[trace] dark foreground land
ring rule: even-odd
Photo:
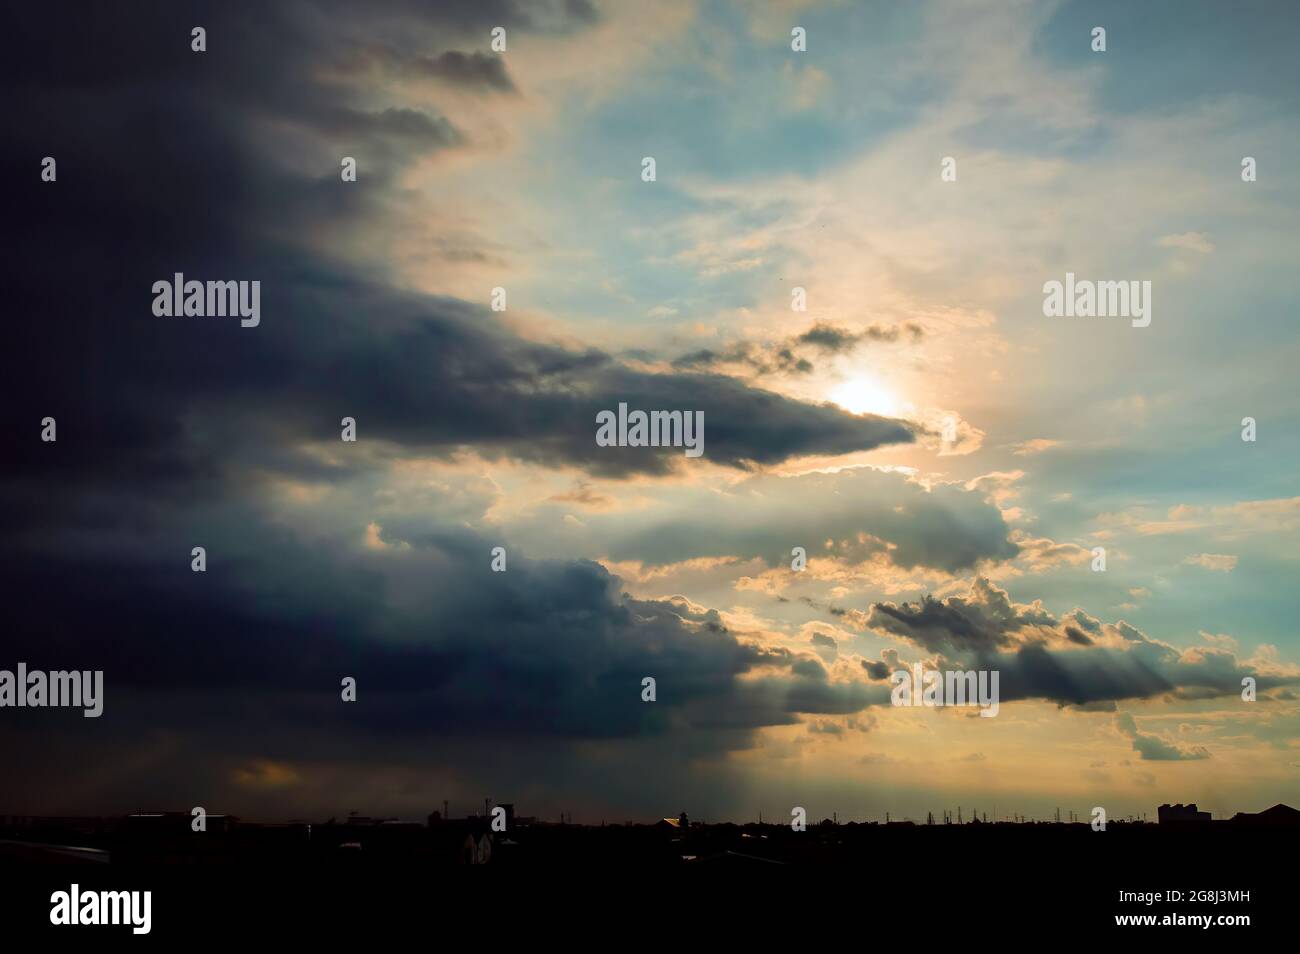
[[[1110,823],[1103,832],[1084,824],[815,825],[800,833],[778,825],[603,826],[523,824],[503,835],[477,819],[424,825],[369,822],[310,826],[220,826],[201,836],[176,823],[82,832],[79,841],[34,829],[0,842],[0,919],[16,929],[90,932],[124,930],[104,927],[49,928],[50,893],[79,883],[83,890],[151,890],[155,938],[321,932],[334,935],[432,926],[447,918],[490,926],[494,935],[527,930],[533,942],[597,931],[600,924],[638,934],[646,924],[679,931],[682,919],[704,917],[716,928],[744,934],[779,932],[799,919],[821,914],[895,925],[941,945],[953,930],[972,942],[1040,937],[1128,933],[1168,943],[1223,943],[1294,935],[1300,912],[1294,893],[1300,829],[1292,825]],[[1165,924],[1116,924],[1116,917],[1148,915],[1173,919]],[[1245,914],[1251,923],[1219,923]],[[1216,923],[1188,923],[1207,916]]]

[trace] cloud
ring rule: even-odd
[[[1047,538],[1033,538],[1020,532],[1011,536],[1020,551],[1018,559],[1024,563],[1032,572],[1042,572],[1058,566],[1076,566],[1086,564],[1092,557],[1091,549],[1072,543],[1060,543]]]
[[[483,89],[497,92],[518,93],[517,89],[506,72],[504,56],[477,51],[469,54],[456,50],[449,50],[432,57],[419,57],[411,61],[410,68],[426,75],[450,82],[462,87]]]
[[[778,372],[794,374],[808,374],[814,370],[814,365],[806,359],[798,357],[790,348],[782,347],[766,350],[760,346],[749,342],[738,342],[724,350],[700,349],[678,357],[672,363],[674,368],[680,370],[694,370],[716,368],[731,365],[744,365],[757,374],[770,374]]]
[[[1158,240],[1159,246],[1165,248],[1173,248],[1194,251],[1203,254],[1208,254],[1214,251],[1214,246],[1211,242],[1207,233],[1201,232],[1188,232],[1163,236]]]
[[[1134,750],[1138,752],[1140,760],[1155,761],[1178,761],[1201,760],[1211,757],[1209,751],[1201,746],[1188,746],[1176,743],[1171,743],[1158,736],[1140,733],[1132,714],[1121,712],[1116,714],[1115,723],[1118,730],[1132,740]]]
[[[1188,556],[1182,561],[1184,565],[1198,566],[1216,572],[1231,573],[1236,567],[1239,559],[1236,555],[1203,553]]]
[[[839,736],[844,734],[845,730],[844,726],[839,723],[828,720],[812,720],[807,724],[809,732],[815,734],[825,734]]]
[[[1251,534],[1288,532],[1300,524],[1300,497],[1245,501],[1223,506],[1204,506],[1181,504],[1169,508],[1160,519],[1153,519],[1148,507],[1136,507],[1126,511],[1102,513],[1097,521],[1105,528],[1130,528],[1144,536],[1165,535],[1212,528],[1221,534]]]
[[[870,679],[877,681],[887,679],[892,671],[891,667],[886,663],[882,661],[874,661],[863,659],[861,665],[868,675]]]
[[[1017,558],[1044,569],[1082,560],[1083,547],[1007,532],[1017,477],[991,474],[962,487],[861,472],[781,478],[760,471],[792,460],[929,442],[947,414],[919,412],[917,424],[853,415],[754,386],[753,376],[785,376],[808,391],[851,360],[880,360],[906,396],[960,405],[1001,442],[1067,420],[1087,395],[1048,395],[1037,422],[1005,419],[1043,379],[1083,386],[1063,369],[1112,359],[1054,336],[1022,335],[1024,277],[1062,254],[1058,221],[1112,237],[1096,186],[1125,181],[1153,236],[1176,229],[1217,180],[1170,159],[1172,146],[1222,136],[1222,122],[1098,114],[1095,78],[1048,67],[1037,35],[1050,13],[926,13],[900,64],[863,55],[816,70],[766,70],[772,90],[808,108],[795,126],[765,126],[744,108],[745,56],[687,4],[615,7],[577,0],[314,3],[303,5],[145,4],[139,12],[30,4],[6,20],[15,55],[4,58],[10,137],[0,171],[14,187],[3,222],[13,323],[5,366],[9,431],[28,436],[46,413],[59,418],[59,444],[12,440],[0,484],[7,648],[54,666],[104,666],[109,707],[93,739],[33,712],[0,728],[0,747],[26,770],[11,782],[25,805],[80,798],[95,811],[137,805],[139,792],[183,806],[194,789],[256,806],[293,792],[301,811],[396,803],[423,815],[431,792],[478,801],[486,791],[544,807],[547,794],[627,806],[752,804],[753,781],[729,764],[767,728],[809,722],[809,733],[869,723],[897,649],[856,665],[848,648],[870,616],[899,649],[1000,667],[1005,694],[1100,710],[1122,698],[1228,696],[1247,672],[1281,700],[1297,680],[1265,650],[1244,662],[1227,641],[1182,652],[1127,625],[1016,602],[987,582],[963,596],[874,605],[879,595],[953,587],[950,575]],[[652,567],[734,567],[787,581],[790,546],[806,544],[836,628],[793,645],[735,623],[753,608],[672,595],[640,599],[593,557],[611,554]],[[723,150],[702,149],[689,113],[661,117],[696,146],[664,161],[654,201],[683,212],[697,245],[678,256],[671,227],[619,204],[620,189],[638,187],[601,128],[627,136],[626,114],[650,117],[681,75],[692,77],[689,104],[718,103]],[[693,472],[679,454],[596,449],[593,414],[622,402],[706,412],[706,458]],[[148,285],[181,269],[192,278],[260,278],[265,294],[261,328],[148,316]],[[625,328],[589,275],[617,278],[638,320],[672,283],[666,308],[709,331],[732,315],[747,335],[649,369],[623,345],[645,346],[660,329]],[[1284,532],[1300,514],[1294,498],[1172,514],[1163,524]],[[915,160],[950,141],[980,201],[962,204]],[[789,325],[788,280],[816,288],[817,322]],[[513,481],[496,488],[440,479],[460,465]],[[779,172],[703,186],[689,177],[749,171],[757,156]],[[818,113],[871,115],[878,95],[887,121],[819,126]],[[37,183],[32,160],[51,151],[60,158],[58,187]],[[510,284],[511,312],[497,316],[481,303],[496,282]],[[1164,248],[1208,253],[1207,234],[1165,235]],[[949,455],[977,449],[983,432],[964,422]],[[596,101],[626,83],[649,109]],[[484,52],[489,28],[510,30],[509,56]],[[771,3],[772,43],[787,44],[790,17]],[[602,220],[614,233],[649,233],[647,248],[601,238]],[[192,23],[209,26],[209,53],[189,52]],[[189,573],[189,547],[209,548],[209,572]],[[359,678],[359,703],[337,698],[341,674]],[[341,416],[359,419],[360,443],[338,441]],[[511,569],[492,575],[487,552],[506,544]],[[339,182],[342,155],[359,158],[359,182]],[[659,703],[640,703],[640,679],[659,678]],[[888,77],[875,94],[847,66]],[[1048,450],[1041,437],[1011,446],[1018,457]],[[96,759],[116,765],[113,773],[73,773]],[[651,79],[626,67],[632,57],[655,64]],[[1161,580],[1161,602],[1191,613]],[[1144,366],[1154,396],[1165,370]]]
[[[876,342],[893,343],[905,338],[911,341],[917,341],[923,338],[925,333],[922,326],[912,321],[889,326],[873,324],[857,331],[819,322],[795,339],[798,343],[811,345],[830,353],[841,353],[849,351],[861,342]]]
[[[1019,488],[1015,485],[1025,475],[1023,470],[998,471],[980,475],[965,482],[965,489],[986,494],[989,500],[1001,505],[1019,496]]]
[[[337,441],[340,417],[356,417],[363,441],[381,441],[405,453],[454,455],[470,444],[493,456],[608,475],[668,474],[685,466],[680,449],[597,447],[595,414],[626,401],[632,408],[704,411],[706,460],[736,469],[771,464],[797,455],[849,453],[914,440],[907,424],[797,401],[717,374],[647,373],[627,367],[605,352],[526,340],[497,323],[483,305],[415,294],[395,287],[384,265],[346,251],[374,237],[412,200],[401,179],[410,168],[472,145],[430,105],[385,104],[378,89],[326,75],[317,63],[352,55],[347,18],[303,21],[278,8],[230,27],[239,39],[206,54],[228,65],[220,74],[196,70],[189,50],[157,60],[152,44],[167,44],[170,19],[124,34],[124,45],[93,64],[70,62],[82,31],[94,32],[99,14],[78,15],[58,43],[41,40],[53,59],[28,74],[9,65],[20,91],[12,120],[25,131],[13,157],[58,139],[66,156],[96,155],[96,175],[63,177],[56,206],[39,180],[16,196],[2,229],[17,250],[11,304],[49,315],[23,333],[32,360],[14,368],[15,419],[54,412],[79,434],[52,455],[28,448],[8,474],[24,494],[33,486],[91,479],[90,462],[100,462],[93,479],[152,494],[245,467],[296,472],[320,467],[303,445]],[[212,320],[154,318],[149,310],[151,283],[179,271],[200,279],[248,277],[262,282],[262,322],[255,330]],[[112,248],[113,257],[91,256],[76,293],[51,304],[45,289],[61,284],[62,259],[40,253],[39,247]],[[355,184],[340,182],[335,158],[322,166],[320,156],[357,155],[361,179]],[[68,362],[57,342],[68,336],[98,342]],[[481,59],[443,54],[440,69],[482,69]],[[123,64],[157,61],[146,82]],[[209,30],[220,36],[228,15],[214,8]],[[77,90],[78,77],[94,74],[93,89]],[[440,16],[476,18],[452,5]],[[533,27],[541,14],[517,11]],[[380,11],[406,22],[401,7]],[[423,22],[411,37],[438,31]]]
[[[866,622],[867,627],[904,637],[928,650],[957,655],[969,651],[987,654],[999,648],[1015,645],[1025,630],[1046,631],[1055,625],[1055,619],[1037,602],[1028,607],[1011,604],[1008,594],[981,576],[973,580],[967,597],[953,597],[940,601],[926,595],[919,603],[897,604],[886,602],[873,604]]]
[[[575,503],[593,509],[607,509],[615,503],[613,498],[602,494],[594,490],[588,481],[580,481],[573,489],[567,492],[554,495],[547,499],[563,503]]]
[[[299,774],[290,766],[268,760],[263,759],[252,761],[235,769],[233,774],[234,780],[238,785],[259,788],[276,788],[297,785],[301,780]]]
[[[424,486],[428,506],[402,508],[387,483],[410,464],[474,453],[618,478],[672,473],[683,455],[595,446],[595,413],[624,401],[637,408],[704,410],[706,460],[737,469],[913,441],[908,424],[798,401],[719,374],[639,371],[599,349],[522,337],[478,303],[415,293],[395,281],[389,239],[430,208],[407,174],[487,147],[440,111],[437,91],[418,103],[368,73],[354,40],[358,16],[394,40],[396,51],[452,91],[505,90],[506,74],[477,54],[446,49],[458,36],[486,37],[482,24],[561,33],[598,20],[590,4],[451,4],[328,5],[323,16],[295,7],[200,6],[122,21],[117,11],[82,9],[54,29],[44,7],[12,18],[11,36],[28,55],[3,61],[16,139],[0,158],[0,175],[20,183],[0,225],[16,279],[7,286],[10,307],[42,318],[21,324],[5,367],[13,423],[57,417],[59,442],[19,441],[0,478],[0,556],[5,564],[6,648],[19,658],[106,671],[104,733],[92,740],[47,728],[6,728],[6,752],[22,752],[34,779],[63,790],[68,752],[94,750],[128,767],[81,790],[129,806],[147,777],[151,792],[183,798],[188,785],[256,805],[279,789],[304,789],[315,806],[365,785],[325,777],[321,764],[374,760],[393,777],[447,763],[482,781],[503,757],[544,780],[589,773],[576,749],[621,740],[629,766],[671,735],[676,756],[705,758],[749,746],[756,730],[814,714],[854,714],[881,697],[877,689],[838,678],[815,657],[776,652],[682,601],[633,599],[602,565],[579,559],[536,560],[511,549],[508,573],[491,573],[488,555],[507,535],[470,529],[493,494],[479,488],[469,501]],[[260,280],[262,324],[152,316],[151,284],[180,270],[190,279]],[[57,190],[27,174],[28,159],[55,150],[60,161]],[[607,500],[581,485],[558,504],[602,507]],[[193,22],[208,26],[210,50],[200,58],[187,47]],[[340,181],[339,157],[358,157],[358,182]],[[342,416],[358,420],[358,443],[339,441]],[[639,699],[644,676],[660,680],[653,708]],[[454,243],[458,258],[490,257],[496,250]],[[189,571],[193,545],[208,550],[207,572]],[[338,697],[344,675],[359,683],[355,705]]]
[[[865,625],[876,632],[904,640],[940,657],[940,666],[999,670],[1002,701],[1037,698],[1079,707],[1105,708],[1119,700],[1165,696],[1189,699],[1237,695],[1244,676],[1255,677],[1261,689],[1300,684],[1300,675],[1293,670],[1238,660],[1232,652],[1214,647],[1180,650],[1151,638],[1122,620],[1108,625],[1078,609],[1058,619],[1037,601],[1029,604],[1012,603],[1007,592],[978,576],[965,596],[937,600],[928,596],[913,604],[876,603],[871,606]]]
[[[833,662],[838,655],[838,645],[835,639],[827,634],[815,633],[809,637],[815,651],[828,663]]]
[[[831,88],[831,79],[825,72],[812,66],[796,67],[788,59],[783,68],[783,77],[787,85],[789,102],[796,109],[810,109],[825,102],[826,93]]]
[[[384,547],[365,548],[355,506],[310,508],[299,517],[305,524],[286,534],[286,515],[222,505],[191,509],[164,531],[166,537],[202,538],[210,556],[207,573],[190,573],[186,548],[173,566],[160,566],[152,533],[130,523],[101,530],[93,547],[21,553],[10,540],[3,551],[21,570],[6,579],[8,651],[33,664],[106,670],[106,737],[74,743],[128,752],[161,726],[188,741],[189,761],[177,755],[169,771],[191,775],[194,763],[226,764],[227,793],[285,788],[311,776],[305,763],[363,750],[393,766],[427,764],[429,745],[487,744],[497,757],[543,747],[564,764],[578,743],[623,740],[634,743],[664,735],[686,738],[701,758],[749,746],[756,729],[797,723],[805,715],[848,715],[888,698],[888,690],[836,678],[815,656],[768,648],[763,640],[730,630],[716,611],[684,600],[633,600],[603,567],[581,560],[532,560],[511,549],[505,573],[489,570],[490,539],[419,513],[389,513],[370,523]],[[649,674],[659,682],[655,705],[641,702],[641,680]],[[340,679],[356,678],[357,703],[340,701]],[[59,758],[38,757],[32,772],[55,772]],[[115,553],[111,564],[99,557],[103,546]],[[76,599],[47,600],[56,589]]]
[[[1011,444],[1013,453],[1018,456],[1026,456],[1038,454],[1061,445],[1061,441],[1039,438]]]
[[[789,567],[791,547],[804,546],[811,561],[831,561],[849,566],[880,557],[899,568],[932,567],[947,571],[966,569],[986,560],[1007,560],[1019,552],[999,511],[982,500],[980,495],[950,485],[927,489],[899,474],[868,468],[846,468],[834,473],[812,473],[787,477],[764,474],[748,478],[723,491],[710,487],[677,489],[667,505],[635,513],[620,512],[588,522],[613,559],[660,565],[703,557],[759,558],[772,567]],[[820,504],[810,509],[810,499]]]
[[[679,370],[724,369],[730,367],[749,374],[760,375],[784,374],[791,375],[810,375],[817,368],[805,353],[816,355],[836,355],[849,353],[863,343],[895,343],[901,340],[914,343],[924,338],[924,329],[914,321],[892,325],[871,324],[858,331],[847,328],[819,322],[803,333],[777,341],[740,340],[719,350],[709,348],[696,350],[680,356],[672,361],[672,366]]]

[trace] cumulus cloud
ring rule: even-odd
[[[838,655],[838,645],[835,639],[828,635],[820,633],[815,633],[809,638],[816,652],[828,663],[833,661]]]
[[[1140,733],[1135,720],[1130,713],[1118,712],[1115,718],[1116,727],[1124,735],[1132,740],[1134,750],[1139,753],[1139,759],[1150,761],[1182,761],[1206,759],[1210,757],[1209,751],[1201,746],[1191,746],[1170,742],[1156,735]]]
[[[1062,543],[1046,538],[1033,538],[1021,533],[1011,535],[1020,551],[1019,560],[1024,563],[1031,572],[1041,572],[1059,566],[1083,565],[1092,559],[1091,549],[1072,543]]]
[[[1194,647],[1183,651],[1150,637],[1122,620],[1108,625],[1078,609],[1058,619],[1038,602],[1015,604],[1006,591],[977,576],[966,595],[937,600],[928,596],[916,603],[875,603],[866,617],[866,627],[938,655],[941,667],[948,665],[1000,670],[1002,701],[1039,697],[1063,705],[1107,709],[1119,700],[1161,697],[1192,699],[1239,694],[1244,676],[1255,677],[1261,690],[1300,683],[1300,673],[1281,667],[1266,667],[1238,659],[1231,651],[1215,647]]]
[[[749,478],[723,491],[712,487],[680,490],[674,494],[670,507],[598,516],[587,522],[597,536],[607,540],[608,554],[616,560],[636,560],[653,566],[713,555],[762,559],[768,566],[789,566],[792,546],[804,546],[810,559],[855,564],[880,555],[899,568],[930,567],[953,571],[1014,557],[1018,550],[999,511],[974,494],[948,484],[928,489],[899,473],[866,468],[846,468],[834,473],[812,473],[789,477],[762,475]]]
[[[866,624],[870,628],[904,637],[928,650],[955,656],[965,652],[988,653],[1020,642],[1027,633],[1048,634],[1057,622],[1038,601],[1028,606],[1019,606],[1012,603],[1006,591],[1000,589],[983,577],[976,577],[966,596],[937,600],[927,595],[918,603],[898,604],[883,602],[872,605]]]
[[[876,681],[887,679],[893,670],[888,664],[882,661],[874,661],[863,659],[860,664],[866,672],[869,678]]]

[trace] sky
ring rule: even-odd
[[[305,1],[270,5],[135,3],[127,11],[50,2],[12,13],[0,64],[9,100],[2,168],[8,335],[3,356],[7,460],[0,472],[1,668],[104,670],[104,710],[0,709],[0,814],[94,814],[196,806],[256,819],[470,812],[488,797],[539,817],[645,822],[682,811],[710,820],[914,817],[966,805],[990,815],[1151,814],[1160,802],[1195,802],[1218,815],[1300,803],[1300,677],[1295,268],[1299,15],[1286,3],[861,2]],[[1000,672],[999,713],[891,705],[890,673],[914,666]],[[705,450],[600,446],[595,415],[618,407],[703,412]],[[260,321],[155,315],[153,283],[186,278],[261,282]],[[1078,280],[1150,282],[1150,320],[1046,317],[1044,283]]]

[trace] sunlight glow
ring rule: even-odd
[[[834,390],[829,399],[846,410],[856,414],[868,413],[886,416],[895,416],[898,412],[898,403],[892,394],[871,377],[856,376],[847,380]]]

